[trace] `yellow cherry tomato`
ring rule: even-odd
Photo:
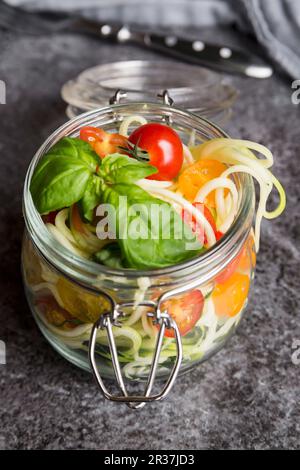
[[[248,295],[250,284],[250,280],[247,275],[236,272],[222,284],[217,284],[214,289],[212,294],[212,298],[214,303],[216,315],[220,317],[233,317],[238,314],[241,310]]]
[[[66,279],[62,277],[60,277],[56,285],[62,304],[61,306],[71,315],[84,323],[94,323],[99,317],[103,313],[109,310],[110,305],[106,298],[101,295],[97,295],[90,293]]]
[[[179,189],[186,198],[193,202],[198,192],[204,184],[213,179],[220,176],[226,169],[226,166],[222,163],[216,160],[205,159],[201,159],[184,170],[179,177],[178,181]],[[212,191],[207,197],[204,202],[211,207],[215,207],[215,191]],[[225,190],[225,195],[229,191]]]

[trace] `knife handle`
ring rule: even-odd
[[[179,59],[217,69],[217,70],[232,73],[240,73],[250,77],[261,78],[267,78],[271,76],[273,72],[272,68],[264,63],[261,59],[247,52],[237,49],[225,46],[220,46],[211,44],[198,40],[191,40],[180,38],[175,35],[161,35],[154,33],[144,33],[133,28],[114,24],[101,24],[88,20],[80,19],[79,31],[99,35],[103,38],[114,40],[120,43],[132,42],[140,45],[172,56]]]
[[[181,38],[174,35],[165,36],[156,34],[136,34],[131,30],[132,35],[131,39],[135,42],[142,43],[149,48],[165,53],[179,59],[214,68],[221,71],[246,74],[247,76],[259,78],[266,78],[272,75],[272,68],[262,62],[257,58],[246,52],[230,47],[221,47],[216,45],[208,44],[202,41],[198,40],[193,41]]]

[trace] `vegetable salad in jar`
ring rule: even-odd
[[[228,138],[224,136],[209,138],[199,143],[194,128],[188,134],[170,123],[149,121],[141,113],[124,117],[117,130],[109,131],[102,127],[85,125],[78,129],[77,136],[65,136],[52,145],[35,165],[30,178],[30,190],[32,201],[56,247],[64,247],[74,258],[89,261],[99,273],[98,280],[90,289],[83,283],[73,281],[72,277],[61,273],[59,267],[51,265],[51,257],[43,256],[31,237],[26,235],[23,248],[23,269],[28,298],[35,316],[44,333],[67,358],[87,368],[87,352],[92,326],[111,307],[105,295],[101,295],[106,282],[109,293],[120,304],[126,297],[126,290],[130,288],[130,275],[137,274],[137,286],[134,290],[134,303],[132,308],[124,308],[118,325],[113,329],[122,371],[127,378],[136,380],[145,379],[151,365],[158,328],[149,315],[149,308],[142,305],[144,299],[155,300],[165,291],[169,281],[167,274],[159,285],[152,284],[152,274],[170,269],[180,272],[182,266],[206,260],[209,253],[221,251],[240,215],[244,189],[242,176],[259,184],[259,197],[254,228],[251,228],[251,219],[240,238],[232,247],[222,268],[213,267],[208,275],[192,288],[164,301],[161,308],[176,322],[181,338],[183,350],[182,370],[202,361],[222,346],[238,324],[246,305],[259,247],[261,220],[278,217],[285,208],[285,194],[281,185],[270,170],[273,164],[273,154],[265,147],[255,142]],[[160,376],[173,365],[176,352],[174,330],[166,328],[159,360]],[[96,355],[107,376],[111,367],[110,351],[105,331],[98,330],[96,344]],[[279,193],[279,204],[272,212],[266,209],[267,199],[273,188]],[[123,285],[115,287],[106,280],[105,269],[124,279]],[[84,359],[80,362],[71,358],[73,354]]]

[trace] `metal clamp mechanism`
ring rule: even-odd
[[[113,96],[109,99],[109,104],[111,105],[120,104],[121,100],[128,97],[128,93],[125,91],[121,89],[117,89]],[[157,94],[157,98],[161,99],[165,105],[172,106],[173,106],[174,102],[169,93],[166,89],[162,91],[162,93]]]
[[[153,318],[153,323],[159,325],[153,359],[151,364],[150,371],[145,390],[144,395],[137,395],[129,396],[123,378],[112,328],[114,326],[121,327],[121,323],[117,320],[123,315],[122,308],[130,307],[134,307],[134,303],[124,303],[121,305],[113,305],[112,311],[102,315],[94,325],[91,332],[89,348],[89,358],[92,370],[98,385],[102,393],[107,400],[126,403],[132,409],[142,408],[147,402],[158,401],[166,397],[173,385],[178,374],[182,360],[182,347],[179,330],[174,320],[169,316],[167,312],[161,312],[158,304],[151,301],[146,301],[139,304],[139,306],[150,307],[155,310],[152,312],[148,312],[148,316]],[[99,329],[106,330],[111,357],[116,379],[123,395],[119,396],[112,395],[107,389],[103,381],[96,363],[95,354],[95,349],[97,337],[97,332]],[[159,394],[151,395],[163,342],[165,331],[166,328],[173,329],[176,343],[177,355],[175,362],[169,377],[163,389]]]
[[[174,101],[169,94],[168,90],[163,90],[163,92],[162,93],[157,95],[159,97],[157,98],[162,98],[164,104],[170,106],[172,106],[174,103]]]
[[[159,99],[160,98],[161,98],[164,104],[170,107],[173,106],[174,102],[169,93],[168,90],[163,90],[163,92],[162,93],[157,95]],[[170,126],[172,123],[172,118],[170,114],[166,114],[168,115],[164,115],[163,120],[166,124]]]
[[[124,91],[120,89],[117,89],[113,96],[109,99],[109,104],[112,105],[116,104],[120,104],[121,99],[127,97],[127,93]]]

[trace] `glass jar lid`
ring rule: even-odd
[[[167,88],[176,106],[222,124],[229,117],[232,106],[237,96],[237,91],[232,86],[225,83],[221,75],[208,69],[197,66],[167,61],[123,61],[104,64],[87,69],[81,73],[74,79],[69,81],[64,84],[61,91],[62,97],[68,105],[66,112],[69,119],[89,110],[107,106],[110,99],[118,89],[123,91],[125,96],[121,99],[121,103],[142,102],[157,102],[157,95]]]

